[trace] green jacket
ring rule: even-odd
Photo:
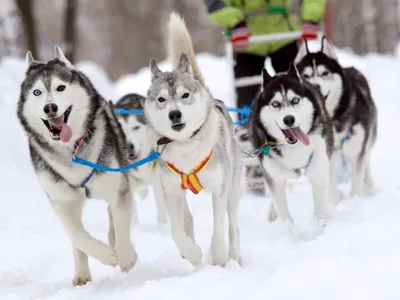
[[[315,23],[319,23],[325,12],[326,0],[205,0],[209,15],[210,20],[216,25],[224,29],[234,28],[240,22],[245,21],[252,35],[258,35],[291,31],[295,31],[300,29],[300,24],[306,22]],[[242,51],[245,52],[263,56],[267,56],[293,41],[294,40],[284,40],[265,43],[253,44],[247,49]],[[284,7],[287,9],[292,8],[293,4],[297,4],[300,14],[292,14],[286,15],[282,14],[264,14],[255,16],[251,16],[246,19],[244,16],[251,12],[270,7]]]

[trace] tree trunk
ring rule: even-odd
[[[63,49],[67,58],[74,64],[76,52],[76,26],[77,4],[77,0],[67,0],[66,3],[65,13],[64,34],[65,49]]]
[[[37,41],[37,37],[36,26],[33,13],[34,0],[28,0],[30,1],[22,0],[15,0],[16,5],[19,11],[25,33],[27,48],[31,51],[34,58],[38,57],[37,45],[38,45]]]

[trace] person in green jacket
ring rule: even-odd
[[[251,35],[259,35],[302,30],[304,39],[315,39],[319,30],[318,24],[323,17],[325,12],[326,0],[205,0],[211,22],[224,30],[231,30],[231,39],[235,52],[235,58],[236,64],[234,70],[235,78],[260,75],[265,62],[266,57],[270,57],[272,66],[277,74],[287,71],[289,63],[293,61],[298,51],[298,40],[290,40],[277,41],[248,45],[247,38]],[[237,107],[251,104],[260,87],[258,85],[237,88]]]
[[[235,78],[247,77],[261,74],[266,58],[270,57],[272,66],[277,74],[288,70],[289,63],[293,61],[298,52],[298,40],[287,40],[249,45],[248,40],[250,35],[259,35],[292,31],[302,31],[302,39],[316,39],[319,29],[318,25],[325,12],[326,0],[205,0],[211,22],[225,31],[228,30],[235,53],[234,58],[236,63],[234,69]],[[265,185],[263,173],[260,164],[247,163],[247,185],[249,190],[260,196],[265,195]],[[250,106],[253,100],[260,89],[260,84],[236,88],[237,99],[236,107]],[[247,143],[248,137],[238,125],[237,132],[241,143]]]

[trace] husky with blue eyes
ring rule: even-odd
[[[307,176],[312,186],[314,202],[314,214],[317,219],[327,220],[330,214],[331,206],[330,179],[330,160],[333,150],[333,132],[332,125],[325,106],[322,94],[308,82],[302,80],[292,63],[287,74],[271,77],[267,70],[263,69],[263,90],[256,100],[252,109],[248,125],[250,139],[263,168],[265,177],[271,196],[271,201],[268,214],[269,221],[275,221],[278,217],[282,220],[294,223],[288,208],[286,193],[286,184],[289,179],[296,179],[303,174]]]
[[[114,266],[119,265],[121,270],[126,272],[133,268],[137,259],[136,251],[131,241],[131,226],[132,212],[131,189],[134,179],[126,173],[104,172],[73,163],[72,158],[74,154],[84,159],[113,168],[119,168],[128,164],[126,139],[120,124],[108,102],[101,97],[87,77],[70,63],[60,48],[55,47],[55,58],[46,63],[34,60],[31,53],[27,53],[27,69],[24,81],[22,82],[17,112],[19,120],[28,138],[31,160],[40,184],[55,213],[59,218],[72,243],[75,266],[73,285],[82,285],[92,280],[88,264],[88,255],[107,265]],[[103,199],[108,203],[109,229],[109,244],[104,243],[90,235],[82,225],[82,211],[84,203],[87,198]]]

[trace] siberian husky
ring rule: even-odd
[[[131,185],[129,176],[125,173],[102,172],[88,167],[75,164],[71,160],[74,154],[89,161],[115,168],[127,165],[125,136],[113,112],[106,101],[101,97],[87,77],[71,65],[60,48],[56,46],[54,59],[45,63],[34,60],[30,51],[26,56],[28,67],[25,78],[21,86],[17,115],[28,138],[31,160],[38,179],[55,213],[59,218],[72,243],[75,266],[73,285],[82,285],[92,280],[88,264],[88,255],[110,266],[120,265],[121,271],[129,271],[136,263],[137,255],[130,236],[131,220]],[[86,198],[104,199],[108,204],[108,211],[110,220],[109,245],[91,236],[84,228],[82,222],[82,208]]]
[[[377,137],[377,108],[372,98],[369,85],[365,77],[355,67],[342,68],[339,62],[332,44],[324,37],[322,40],[321,51],[314,53],[310,53],[308,48],[307,41],[303,43],[295,60],[295,63],[302,77],[318,88],[322,93],[325,98],[327,111],[332,119],[334,128],[334,132],[335,148],[343,153],[350,166],[351,180],[352,185],[351,190],[351,196],[357,195],[361,196],[370,195],[373,191],[374,184],[371,173],[371,152]]]
[[[144,115],[136,114],[120,114],[118,118],[127,139],[128,153],[127,151],[128,159],[132,164],[146,157],[156,149],[151,149],[147,134],[148,127]],[[136,185],[133,190],[138,193],[141,198],[145,199],[147,195],[149,186],[153,186],[154,195],[156,203],[157,213],[157,220],[159,225],[163,225],[167,223],[167,216],[163,192],[160,179],[158,161],[154,161],[132,170],[132,176],[134,176],[136,180]],[[143,105],[146,98],[136,93],[125,94],[115,105],[115,108],[119,108],[127,110],[143,110]]]
[[[159,69],[155,60],[151,59],[150,64],[152,77],[144,107],[145,115],[153,132],[161,153],[160,169],[162,182],[171,229],[171,234],[182,256],[195,265],[200,264],[202,259],[202,251],[195,241],[193,226],[193,219],[186,200],[187,189],[196,194],[203,190],[212,194],[213,206],[214,227],[211,245],[212,263],[216,265],[225,265],[230,258],[239,262],[240,256],[240,237],[238,225],[238,206],[245,189],[245,176],[240,148],[233,136],[234,124],[222,101],[214,99],[205,84],[204,79],[197,64],[190,35],[182,18],[173,12],[169,21],[169,50],[173,68],[173,72],[163,72]],[[224,220],[227,211],[229,226],[229,251],[226,250]]]
[[[275,221],[278,217],[283,221],[294,222],[288,208],[286,193],[287,180],[298,178],[303,174],[308,177],[312,186],[314,205],[314,214],[317,219],[328,220],[331,210],[331,194],[329,189],[330,181],[330,159],[333,149],[333,136],[332,125],[329,118],[320,92],[310,84],[300,78],[292,63],[287,74],[271,77],[267,70],[263,68],[263,91],[256,99],[251,112],[248,125],[250,139],[262,165],[271,198],[268,215],[269,221]]]

